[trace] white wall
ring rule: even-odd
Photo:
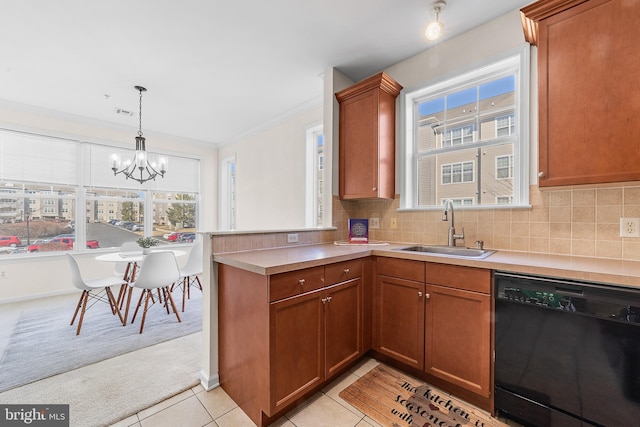
[[[114,126],[60,113],[12,104],[7,102],[0,102],[0,127],[95,142],[110,143],[134,150],[137,129]],[[74,291],[70,278],[70,271],[65,254],[48,254],[39,257],[25,256],[21,258],[10,256],[0,257],[0,271],[5,274],[0,279],[0,303],[42,295],[52,295]],[[204,143],[155,134],[146,130],[147,150],[172,152],[195,157],[200,159],[202,173],[200,222],[198,231],[215,229],[217,222],[217,149]],[[85,253],[80,256],[81,270],[89,278],[113,273],[113,264],[94,261],[95,253]],[[170,163],[168,174],[181,172],[178,170],[172,170]],[[179,263],[186,262],[186,256],[179,259]],[[105,168],[108,168],[108,159],[105,159]]]
[[[291,115],[282,121],[266,129],[250,134],[219,149],[218,158],[223,159],[236,155],[236,230],[270,230],[303,228],[305,224],[305,150],[306,127],[322,123],[323,115],[322,103],[318,104]]]

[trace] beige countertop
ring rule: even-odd
[[[584,257],[578,257],[505,251],[499,251],[483,259],[460,258],[431,254],[405,252],[396,250],[409,244],[367,245],[343,245],[325,244],[321,245],[300,246],[239,252],[214,254],[213,261],[264,275],[270,275],[309,267],[374,255],[456,265],[482,268],[505,271],[621,285],[636,287],[640,287],[640,262]]]

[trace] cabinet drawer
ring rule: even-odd
[[[311,268],[293,271],[270,276],[269,283],[269,293],[268,297],[270,302],[293,296],[324,287],[324,267],[320,266]]]
[[[362,276],[362,260],[358,259],[325,265],[325,281],[327,286],[346,281]]]
[[[425,262],[420,261],[392,258],[378,257],[376,261],[376,274],[416,281],[420,282],[424,282],[425,278]]]
[[[426,270],[426,282],[438,285],[487,294],[490,294],[491,282],[491,270],[469,267],[448,265],[433,263],[427,263]]]

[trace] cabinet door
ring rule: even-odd
[[[395,195],[395,114],[396,98],[403,87],[385,73],[379,73],[335,94],[340,106],[339,167],[339,195],[341,199],[385,198],[393,199]]]
[[[637,82],[640,71],[640,56],[636,50],[640,41],[640,8],[637,3],[623,0],[591,0],[574,6],[539,21],[538,51],[539,99],[539,150],[540,186],[632,181],[640,179],[640,145],[637,138],[640,133],[640,93]],[[557,2],[549,2],[549,12],[565,6]]]
[[[426,330],[425,371],[435,376],[485,397],[489,397],[490,369],[490,296],[485,294],[426,284]]]
[[[320,290],[294,297],[270,304],[270,372],[271,384],[270,389],[271,397],[270,404],[271,414],[302,396],[307,391],[324,380],[323,358],[324,354],[324,308],[321,299],[324,291]]]
[[[376,197],[378,193],[378,101],[378,90],[371,90],[343,102],[340,106],[339,172],[340,176],[339,191],[341,199],[358,198],[367,198]]]
[[[362,334],[362,278],[357,278],[341,284],[333,286],[327,289],[327,294],[323,299],[325,311],[326,343],[326,352],[325,361],[327,379],[339,372],[343,367],[358,358],[363,353],[362,346],[363,341]]]
[[[419,369],[423,369],[424,359],[424,330],[425,322],[424,283],[378,275],[376,281],[376,311],[374,347],[380,353],[391,357],[405,364]]]

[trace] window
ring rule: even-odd
[[[496,123],[496,136],[506,136],[511,135],[515,133],[515,125],[514,114],[510,114],[505,116],[497,117],[495,121]]]
[[[443,135],[443,147],[450,147],[456,145],[460,145],[474,141],[473,140],[473,126],[470,125],[462,127],[449,130],[446,131],[445,135]]]
[[[495,172],[496,179],[508,179],[513,178],[513,155],[508,155],[506,156],[497,156],[495,161],[496,163],[496,174]]]
[[[404,95],[405,122],[404,173],[402,208],[413,209],[430,209],[440,207],[440,201],[448,199],[463,201],[462,206],[528,205],[528,66],[529,48],[525,45],[519,52],[496,62],[446,80],[419,88]]]
[[[444,205],[447,200],[451,200],[455,206],[469,206],[474,204],[474,199],[472,198],[452,198],[450,199],[442,199],[441,201],[441,205],[444,206]]]
[[[310,127],[306,129],[306,178],[305,183],[306,187],[305,216],[305,225],[308,227],[316,227],[321,226],[324,222],[324,182],[325,178],[324,157],[323,128],[321,124]]]
[[[441,181],[443,185],[448,184],[452,184],[469,182],[473,182],[474,178],[474,162],[465,162],[463,163],[459,163],[442,165],[442,176]]]
[[[176,174],[167,173],[164,178],[142,184],[113,175],[106,160],[117,148],[98,144],[0,129],[0,235],[17,236],[22,243],[11,250],[0,251],[0,255],[57,251],[118,247],[127,241],[134,241],[143,236],[152,236],[164,243],[171,243],[165,236],[172,232],[188,233],[195,230],[199,200],[199,160],[169,155]]]

